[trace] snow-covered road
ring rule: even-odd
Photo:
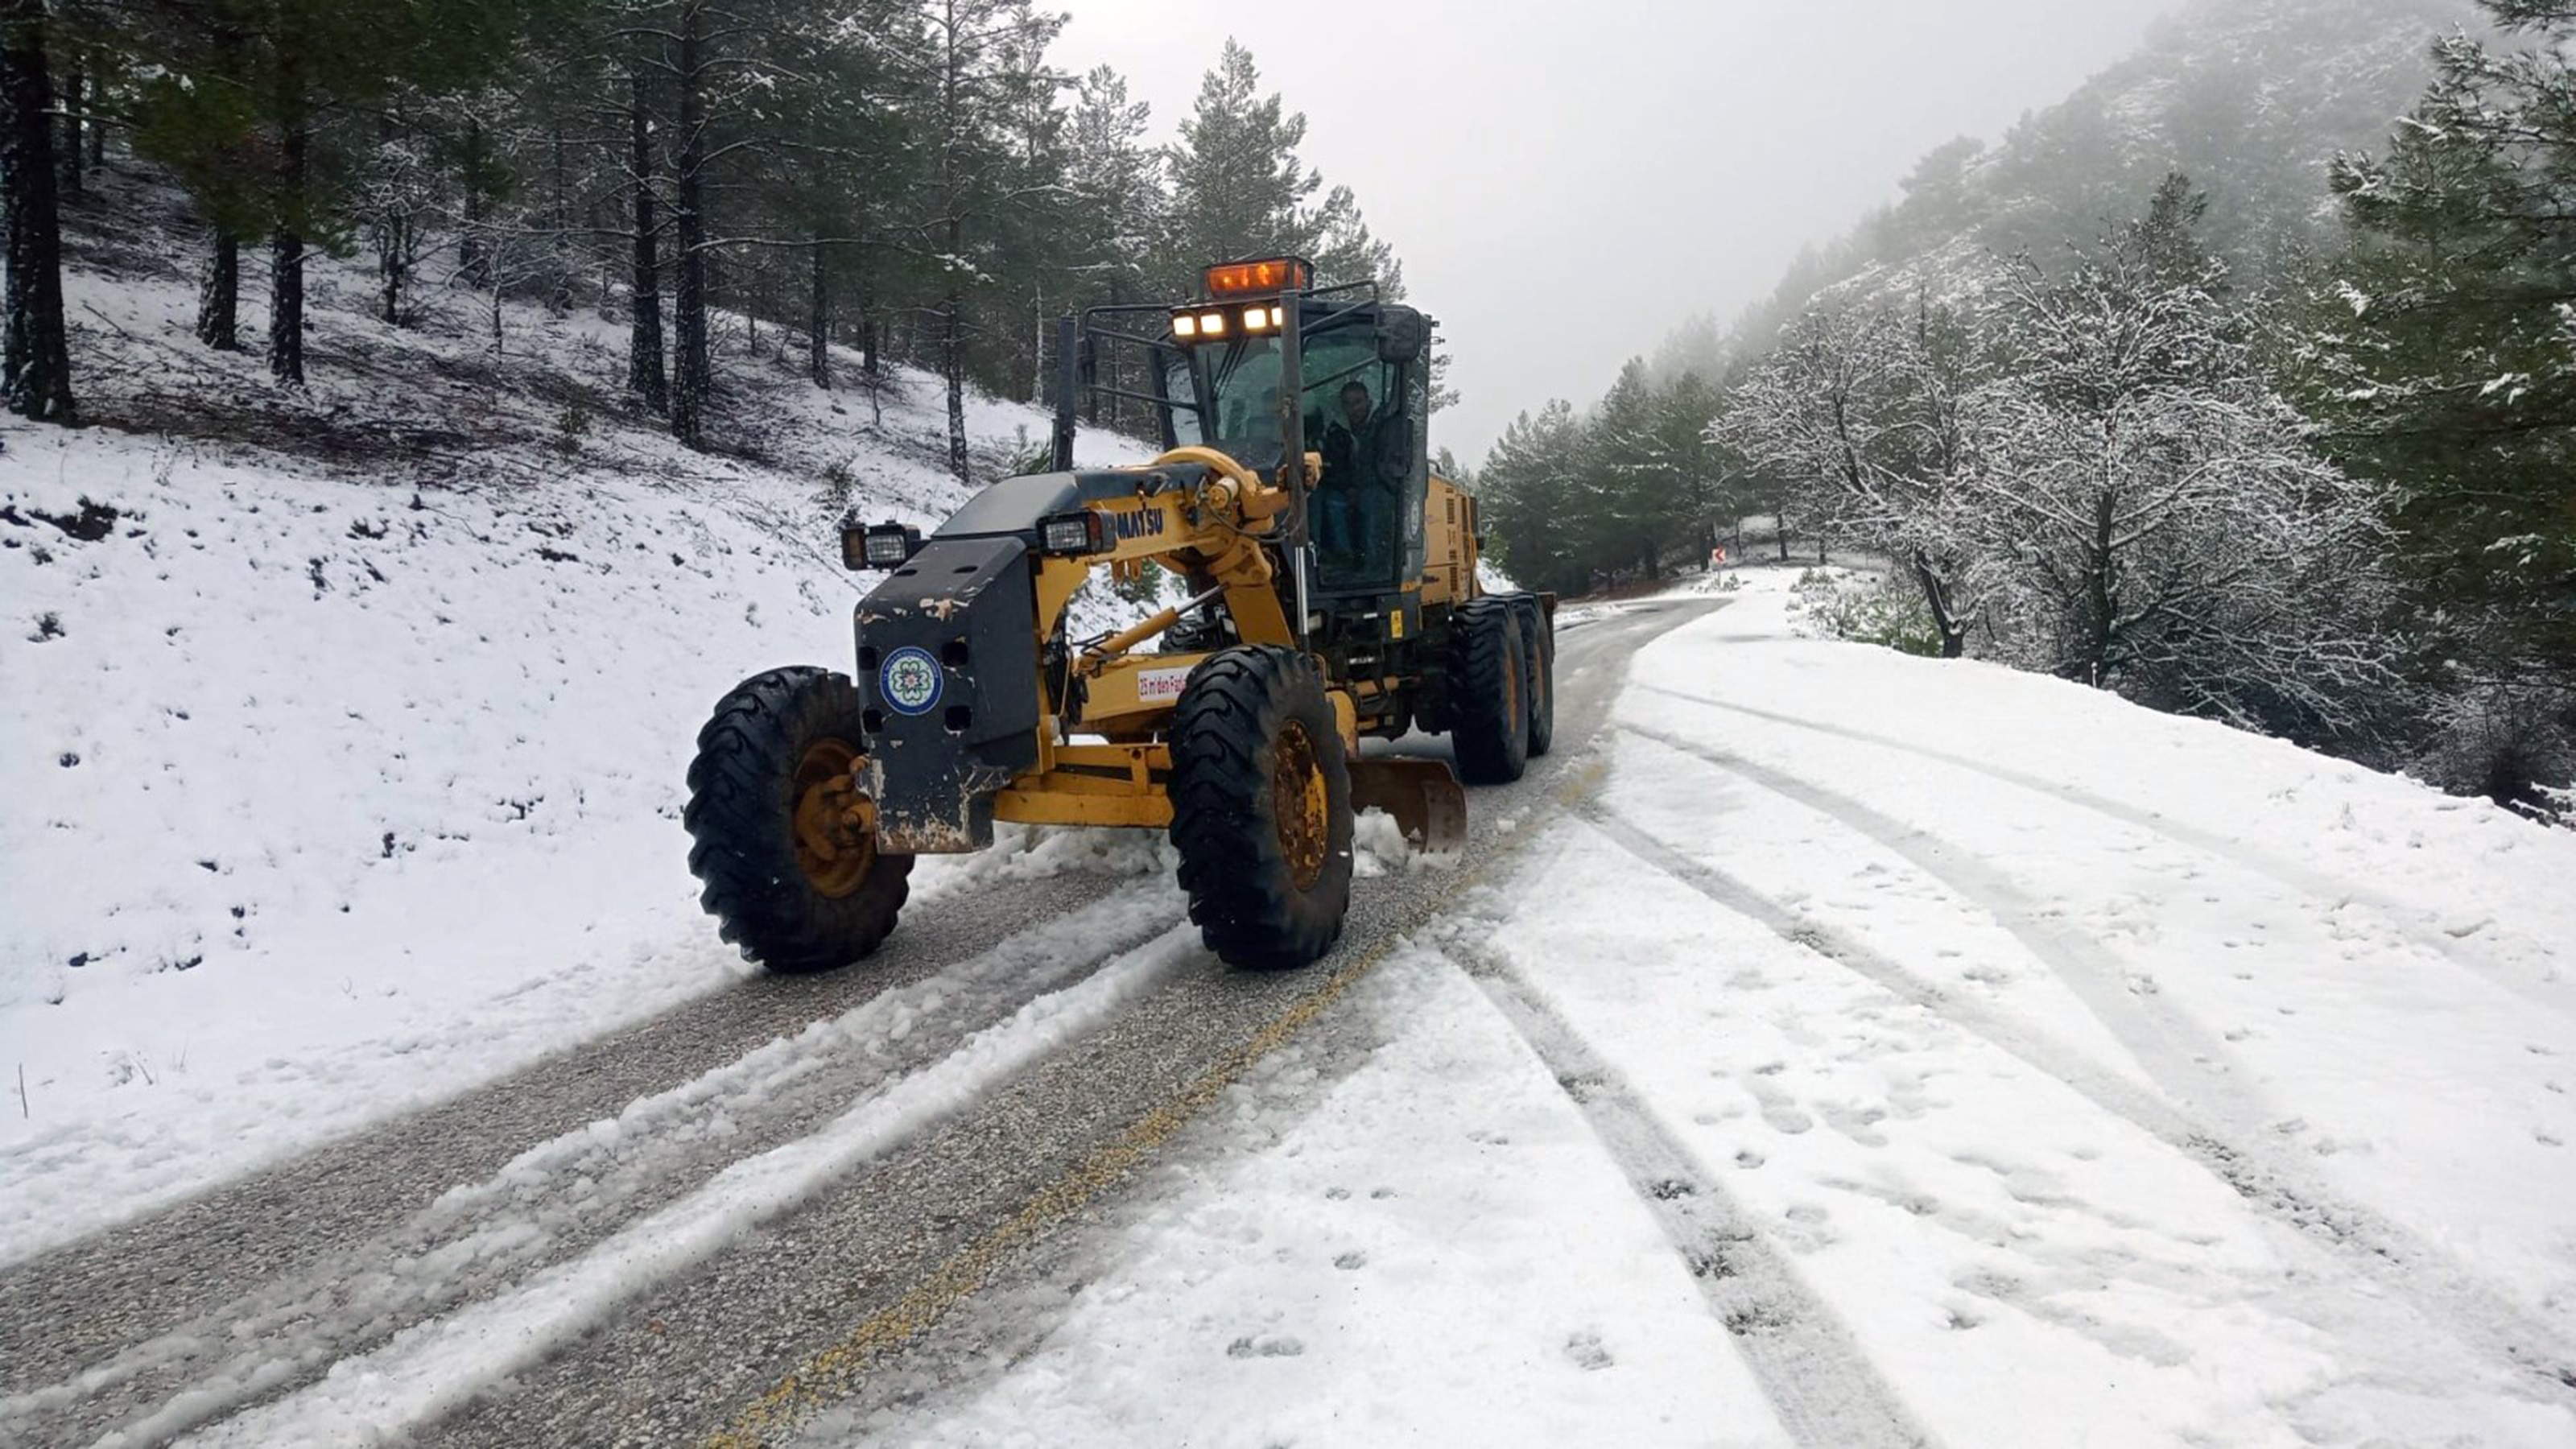
[[[1644,650],[1600,747],[1607,774],[1505,879],[1476,893],[1384,971],[1368,999],[1385,1043],[1328,1090],[1248,1099],[1240,1125],[1099,1247],[1070,1310],[1005,1368],[831,1418],[817,1440],[1037,1444],[1342,1442],[2255,1445],[2576,1444],[2576,982],[2576,840],[2273,743],[2145,712],[2065,684],[1796,638],[1793,598],[1772,575],[1740,605]]]
[[[846,973],[787,1007],[756,979],[619,1035],[616,1066],[563,1056],[440,1109],[0,1274],[0,1439],[37,1443],[629,1442],[1046,1444],[2561,1445],[2576,1443],[2575,838],[2257,738],[2153,714],[2063,683],[1800,638],[1789,574],[1749,573],[1729,608],[1666,600],[1568,619],[1558,751],[1519,786],[1475,795],[1478,845],[1449,870],[1379,861],[1342,952],[1311,973],[1262,979],[1217,970],[1189,938],[1161,861],[1080,850],[911,918],[883,977]]]

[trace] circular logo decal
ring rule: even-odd
[[[942,667],[928,651],[918,647],[903,647],[887,656],[881,667],[880,680],[883,695],[894,709],[907,716],[920,716],[935,706],[943,688]]]

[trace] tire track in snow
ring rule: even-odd
[[[1788,943],[1845,968],[2070,1087],[2096,1107],[2173,1146],[2184,1148],[2203,1135],[2190,1118],[2156,1095],[2045,1033],[1981,1002],[1925,980],[1905,966],[1844,933],[1798,913],[1718,868],[1681,854],[1607,806],[1591,802],[1581,812],[1586,822],[1642,863],[1688,887],[1719,906],[1755,921]]]
[[[1585,811],[1614,843],[1726,909],[1743,914],[1789,941],[1919,1004],[2042,1072],[2188,1156],[2252,1206],[2293,1228],[2331,1243],[2362,1273],[2538,1383],[2552,1400],[2576,1406],[2576,1345],[2437,1247],[2373,1210],[2340,1200],[2308,1174],[2253,1145],[2262,1115],[2241,1096],[2215,1095],[2215,1105],[2236,1111],[2212,1124],[2193,1115],[2200,1102],[2156,1070],[2174,1071],[2164,1032],[2188,1042],[2198,1033],[2166,1011],[2108,1000],[2097,1006],[2101,978],[2123,975],[2102,947],[2041,913],[2025,893],[1984,864],[1857,801],[1704,745],[1623,724],[1622,729],[1817,811],[1906,859],[1967,903],[1987,912],[2041,963],[2064,977],[2175,1103],[2144,1093],[2033,1029],[1944,992],[1884,957],[1820,927],[1703,862],[1692,861],[1599,805]],[[2132,1039],[2153,1044],[2156,1060],[2139,1051]]]
[[[440,1187],[492,1176],[519,1153],[710,1072],[778,1038],[989,951],[1021,930],[1130,887],[1134,872],[1112,867],[974,883],[975,914],[893,939],[864,969],[813,976],[738,976],[715,961],[731,952],[705,937],[708,992],[650,1017],[556,1045],[522,1067],[331,1137],[167,1203],[141,1203],[131,1220],[118,1220],[129,1204],[99,1201],[86,1236],[0,1266],[0,1397],[53,1382],[97,1361],[395,1228],[428,1206]],[[945,914],[961,881],[917,892],[910,911]],[[0,1161],[0,1200],[10,1179],[34,1168]],[[378,1045],[391,1053],[411,1048],[398,1036]]]
[[[846,1111],[809,1135],[735,1162],[708,1184],[630,1225],[579,1258],[552,1267],[510,1290],[408,1329],[297,1393],[222,1422],[192,1441],[210,1445],[337,1445],[399,1440],[467,1406],[507,1381],[546,1362],[572,1341],[613,1316],[630,1300],[729,1252],[745,1234],[802,1207],[844,1178],[955,1118],[1047,1059],[1106,1026],[1201,957],[1197,929],[1184,923],[968,1038],[957,1050]]]
[[[2031,955],[2063,980],[2170,1100],[2246,1130],[2272,1119],[2246,1089],[2231,1088],[2219,1080],[2233,1072],[2232,1056],[2218,1039],[2155,996],[2133,989],[2127,969],[2115,956],[1984,861],[1854,799],[1699,742],[1623,723],[1621,729],[1790,799],[1880,844],[1991,917]]]
[[[486,1181],[456,1186],[394,1230],[333,1254],[50,1385],[0,1398],[0,1436],[45,1443],[104,1433],[101,1443],[152,1443],[308,1379],[334,1361],[475,1298],[499,1292],[597,1243],[740,1160],[790,1140],[835,1112],[882,1095],[1041,994],[1168,931],[1181,913],[1176,892],[1160,885],[1093,903],[935,975],[891,990],[672,1089],[635,1100],[621,1112],[527,1150]]]
[[[1458,961],[1556,1078],[1684,1261],[1704,1300],[1732,1336],[1786,1430],[1808,1449],[1916,1449],[1936,1443],[1860,1347],[1836,1313],[1813,1292],[1722,1186],[1658,1121],[1622,1076],[1515,971],[1461,931],[1451,930],[1438,945]]]
[[[2453,961],[2530,1000],[2563,1011],[2569,1003],[2555,970],[2544,950],[2538,979],[2526,979],[2464,952],[2460,937],[2440,925],[2419,907],[2228,836],[2046,778],[1956,753],[1830,722],[1814,720],[1643,683],[1639,688],[1671,699],[1903,753],[1967,771],[2107,817],[2246,868],[2341,908],[2357,904],[2377,914],[2404,939]]]

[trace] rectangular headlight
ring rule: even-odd
[[[1086,555],[1101,551],[1102,537],[1095,514],[1086,511],[1052,517],[1041,521],[1040,538],[1042,551],[1055,555]]]
[[[868,530],[864,536],[863,559],[866,567],[881,569],[900,568],[917,549],[917,536],[912,530],[898,527],[881,527]]]

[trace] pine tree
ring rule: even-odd
[[[1171,180],[1170,223],[1163,250],[1162,283],[1176,296],[1196,287],[1201,268],[1215,262],[1261,256],[1297,255],[1316,263],[1319,281],[1331,284],[1375,279],[1389,300],[1404,296],[1401,268],[1392,247],[1372,234],[1349,187],[1330,187],[1297,156],[1307,128],[1304,115],[1287,111],[1281,94],[1262,94],[1258,67],[1248,49],[1229,39],[1166,155]]]
[[[1142,301],[1153,295],[1152,270],[1156,237],[1165,225],[1161,154],[1144,143],[1151,113],[1146,102],[1131,101],[1126,81],[1105,65],[1086,74],[1079,84],[1069,123],[1067,158],[1069,245],[1073,272],[1085,290],[1084,302],[1115,305]],[[1097,361],[1111,371],[1097,383],[1115,391],[1144,393],[1147,379],[1130,371],[1149,364],[1120,347],[1101,354]],[[1113,393],[1107,400],[1111,427],[1123,429],[1129,422],[1129,407]],[[1101,392],[1094,386],[1089,395],[1090,422],[1100,423]]]
[[[310,246],[340,247],[354,228],[358,202],[356,153],[380,139],[377,121],[397,93],[434,97],[462,89],[497,64],[527,27],[532,0],[454,0],[433,10],[399,0],[147,0],[130,7],[119,43],[151,76],[137,100],[136,150],[172,169],[210,219],[216,236],[199,333],[218,347],[231,338],[229,290],[240,240],[265,234],[270,254],[269,368],[281,382],[300,384],[304,371],[304,271]]]
[[[1584,425],[1567,401],[1553,400],[1535,416],[1523,412],[1508,426],[1477,476],[1477,491],[1495,560],[1525,586],[1577,593],[1590,589],[1592,573],[1569,521],[1575,514],[1586,442]]]
[[[1031,63],[1062,26],[1063,17],[1036,12],[1027,0],[929,0],[922,11],[927,214],[919,222],[940,289],[935,311],[938,365],[946,391],[949,467],[961,482],[972,475],[963,410],[969,361],[969,299],[990,276],[982,265],[1010,224],[1053,185],[1053,177],[1029,175],[1027,152],[1016,147],[1033,93],[1052,79]]]
[[[1166,152],[1172,188],[1164,283],[1178,294],[1196,286],[1199,268],[1214,262],[1264,255],[1305,254],[1314,240],[1306,205],[1323,183],[1295,154],[1307,131],[1304,115],[1286,111],[1280,94],[1261,94],[1259,70],[1250,51],[1229,38],[1215,67],[1205,75],[1192,114],[1179,123],[1179,142]]]
[[[53,91],[48,64],[46,15],[42,0],[0,0],[0,129],[0,210],[6,210],[6,291],[0,295],[0,401],[22,417],[68,424],[76,421],[61,282]]]
[[[2500,49],[2457,34],[2438,44],[2436,80],[2385,156],[2344,159],[2331,178],[2356,233],[2351,252],[2330,264],[2308,319],[2316,337],[2299,349],[2313,403],[2328,417],[2335,454],[2388,487],[2391,520],[2407,540],[2399,556],[2420,606],[2444,628],[2447,648],[2496,673],[2536,667],[2576,686],[2576,100],[2576,4],[2566,0],[2483,0],[2497,25],[2526,38],[2522,48]]]

